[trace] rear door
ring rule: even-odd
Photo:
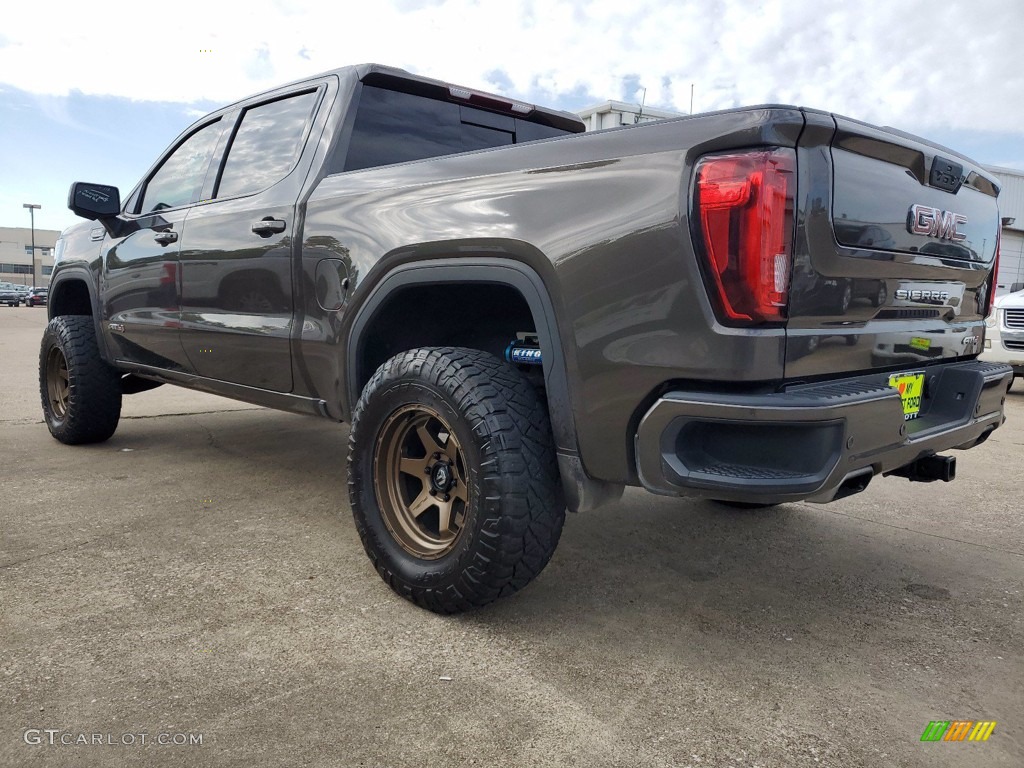
[[[296,231],[296,201],[310,165],[313,141],[307,142],[315,114],[324,97],[326,83],[314,84],[278,93],[241,106],[209,199],[190,211],[180,254],[182,344],[195,371],[204,377],[281,392],[291,391],[291,343],[293,312],[293,243]]]
[[[990,276],[995,258],[999,226],[996,182],[981,167],[958,154],[909,135],[810,111],[798,151],[799,210],[787,329],[786,378],[807,377],[854,371],[913,368],[943,360],[975,356],[982,347],[984,313],[993,288]]]

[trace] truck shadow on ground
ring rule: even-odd
[[[659,497],[631,488],[620,501],[590,513],[569,516],[555,558],[537,580],[519,594],[474,613],[448,619],[530,642],[590,634],[626,652],[636,645],[663,642],[668,649],[710,634],[737,652],[761,653],[765,640],[780,644],[808,641],[826,646],[836,633],[863,646],[912,647],[923,626],[966,641],[982,619],[962,615],[988,586],[961,578],[964,558],[990,556],[983,550],[957,550],[920,536],[832,512],[830,505],[788,504],[762,511],[735,511],[710,502]],[[256,487],[300,486],[314,505],[298,513],[351,557],[361,550],[348,510],[345,469],[348,430],[343,426],[266,411],[242,411],[206,426],[202,416],[133,420],[123,427],[110,445],[192,456],[198,467],[215,463],[220,474],[231,473],[236,481],[250,475]],[[994,612],[984,630],[989,637],[1012,631],[1006,620]],[[296,509],[275,511],[276,525],[287,526]],[[383,583],[378,585],[381,600],[401,603]],[[369,567],[350,578],[377,579]],[[867,491],[885,499],[886,487]]]

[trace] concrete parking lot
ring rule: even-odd
[[[569,518],[556,557],[537,581],[519,595],[472,614],[443,619],[393,596],[370,567],[353,528],[345,490],[346,427],[165,387],[127,398],[119,431],[107,444],[71,449],[52,440],[40,418],[35,363],[46,309],[1,307],[0,317],[0,766],[182,765],[271,766],[1021,766],[1024,762],[1024,384],[1007,396],[1009,423],[983,446],[958,455],[958,480],[947,485],[878,478],[865,493],[830,505],[790,504],[768,511],[739,513],[705,502],[654,497],[634,490],[612,506]],[[921,743],[921,733],[934,720],[994,720],[999,724],[985,743]]]

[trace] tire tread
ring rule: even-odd
[[[104,442],[113,435],[119,422],[122,400],[119,372],[101,358],[92,317],[81,315],[56,316],[48,323],[41,343],[39,367],[40,396],[46,423],[52,436],[60,442],[70,445]],[[68,365],[70,390],[68,407],[65,419],[59,420],[49,407],[46,379],[46,362],[49,351],[55,345],[61,347]]]
[[[522,589],[544,569],[556,548],[564,521],[565,511],[546,406],[531,383],[513,367],[484,351],[457,347],[429,347],[403,352],[385,362],[368,382],[354,412],[349,440],[348,481],[350,500],[363,546],[382,579],[396,592],[421,607],[440,613],[453,613],[479,607]],[[390,567],[376,547],[359,509],[361,482],[356,459],[359,451],[370,450],[359,429],[368,405],[376,393],[398,382],[421,380],[448,394],[455,401],[473,433],[483,438],[480,487],[485,491],[477,501],[478,513],[485,516],[471,561],[454,581],[438,589],[404,582]]]

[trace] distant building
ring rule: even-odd
[[[607,101],[602,104],[590,107],[577,113],[585,124],[587,131],[592,131],[629,125],[682,116],[686,113],[681,113],[651,108],[644,106],[616,101]]]
[[[7,282],[24,285],[34,285],[47,286],[53,269],[54,246],[61,232],[52,230],[36,229],[34,235],[36,250],[34,263],[32,256],[32,230],[28,228],[14,228],[0,227],[0,282]],[[33,272],[33,262],[36,266]]]
[[[1001,295],[1010,291],[1013,284],[1024,283],[1024,170],[1019,170],[988,166],[987,170],[997,177],[1001,188],[999,199],[1000,216],[1003,222],[1000,241],[1000,261],[996,295]]]

